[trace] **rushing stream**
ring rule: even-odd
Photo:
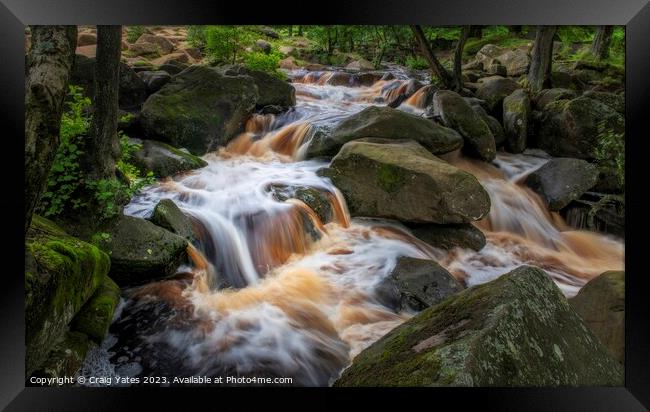
[[[356,354],[414,314],[394,313],[375,298],[374,287],[391,272],[399,256],[435,259],[468,286],[486,282],[524,263],[542,266],[569,297],[575,294],[586,281],[608,269],[623,269],[623,242],[599,234],[569,229],[558,214],[548,212],[538,197],[517,182],[549,159],[543,154],[514,155],[501,153],[492,165],[466,158],[454,152],[442,158],[476,175],[490,194],[492,206],[489,216],[475,224],[487,235],[487,246],[479,252],[457,249],[448,252],[435,249],[413,237],[406,228],[394,222],[350,218],[344,198],[331,182],[315,173],[328,163],[304,158],[304,150],[317,127],[327,127],[368,106],[384,104],[402,90],[409,79],[398,71],[393,80],[380,80],[367,88],[328,85],[331,74],[292,72],[297,99],[296,109],[280,115],[254,115],[247,123],[245,132],[219,151],[203,156],[209,166],[158,182],[133,199],[124,213],[147,218],[159,200],[170,197],[192,220],[197,241],[188,251],[192,265],[180,267],[176,277],[127,290],[109,334],[101,348],[94,350],[84,368],[87,374],[133,376],[224,376],[293,377],[293,385],[329,385]],[[275,189],[297,187],[313,187],[325,195],[334,213],[330,222],[323,223],[312,209],[298,200],[279,201]],[[414,94],[399,109],[422,114],[422,93]]]

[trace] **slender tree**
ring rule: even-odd
[[[429,45],[421,26],[417,25],[410,25],[411,29],[414,35],[416,41],[421,51],[428,63],[430,68],[435,76],[439,78],[445,88],[452,89],[454,88],[455,84],[453,77],[441,64],[435,56]]]
[[[119,143],[117,133],[117,120],[120,58],[121,50],[121,37],[122,33],[121,26],[97,26],[97,44],[96,61],[94,75],[94,100],[93,105],[94,109],[92,127],[92,138],[88,140],[86,147],[85,166],[88,177],[92,179],[109,179],[115,177],[115,164],[119,154]]]
[[[473,38],[482,38],[483,34],[483,27],[478,25],[473,25],[470,30],[469,33],[468,37]]]
[[[557,30],[557,26],[538,26],[532,52],[532,59],[528,74],[528,82],[532,91],[538,91],[551,85],[551,74],[553,46],[553,39]]]
[[[300,25],[298,27],[298,36],[303,36],[303,27],[304,26]]]
[[[460,36],[457,44],[455,49],[454,58],[454,74],[455,86],[456,90],[460,91],[463,87],[462,76],[462,57],[464,46],[468,38],[473,26],[463,26],[461,30]]]
[[[606,59],[609,55],[609,50],[611,42],[613,31],[613,26],[599,26],[596,32],[592,45],[592,53],[598,60],[602,60]]]
[[[293,25],[289,25],[288,28],[288,36],[291,37],[293,36]]]
[[[75,53],[77,37],[77,26],[31,26],[31,47],[28,58],[28,70],[25,86],[25,217],[25,234],[29,228],[34,209],[47,183],[47,178],[60,142],[59,135],[62,112]]]

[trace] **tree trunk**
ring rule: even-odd
[[[291,37],[293,36],[293,27],[294,26],[290,25],[288,27],[288,36]]]
[[[482,34],[483,28],[482,26],[474,25],[472,25],[470,30],[469,35],[468,37],[473,38],[482,38]]]
[[[551,75],[553,44],[553,39],[558,26],[538,26],[532,52],[532,59],[528,74],[528,80],[531,90],[535,92],[551,86]]]
[[[415,39],[419,46],[432,71],[440,80],[445,88],[450,89],[454,89],[454,82],[452,76],[440,63],[435,56],[430,47],[421,26],[417,25],[410,25],[411,28],[414,34]]]
[[[454,61],[454,79],[457,91],[461,91],[463,87],[462,74],[462,57],[464,46],[473,26],[463,26],[461,30],[460,36],[455,50]]]
[[[298,36],[303,36],[303,27],[304,26],[300,25],[298,27]]]
[[[77,37],[77,26],[31,26],[31,49],[29,53],[29,64],[25,87],[25,234],[29,228],[34,209],[47,183],[47,178],[60,142],[59,139],[60,125],[64,102],[68,89],[69,78],[74,61]]]
[[[523,26],[521,25],[514,25],[508,27],[509,31],[509,33],[513,35],[520,36],[523,32]]]
[[[97,26],[97,47],[94,77],[94,107],[92,127],[92,138],[86,143],[86,166],[87,176],[91,179],[110,179],[115,177],[115,163],[119,155],[119,143],[117,133],[118,92],[119,84],[119,71],[121,48],[121,26]]]
[[[606,59],[609,55],[609,49],[613,32],[613,26],[599,26],[596,32],[592,45],[592,53],[598,60],[602,60]]]

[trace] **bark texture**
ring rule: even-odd
[[[592,53],[597,59],[601,60],[606,59],[609,55],[609,47],[611,42],[613,31],[613,26],[599,26],[596,32],[592,45]]]
[[[88,140],[86,148],[86,169],[88,177],[92,179],[109,179],[115,177],[115,164],[119,154],[119,143],[117,133],[117,123],[119,80],[119,69],[121,49],[121,26],[117,25],[111,26],[101,26],[97,26],[97,47],[94,80],[94,109],[92,127],[92,138]]]
[[[25,234],[29,228],[34,209],[47,184],[47,178],[60,142],[59,137],[61,117],[71,71],[73,64],[77,38],[77,26],[51,26],[31,26],[31,47],[28,57],[25,91]]]
[[[553,39],[557,30],[557,26],[539,26],[537,30],[536,36],[532,52],[532,59],[528,74],[528,81],[532,91],[537,91],[551,86],[551,75],[553,44]]]
[[[453,77],[441,64],[435,56],[429,45],[421,26],[417,25],[410,25],[411,28],[414,34],[415,39],[419,46],[423,55],[427,61],[432,71],[440,80],[445,88],[449,89],[453,89],[455,85],[454,82]]]

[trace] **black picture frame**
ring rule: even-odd
[[[2,250],[4,269],[0,285],[0,368],[0,407],[9,410],[118,410],[136,405],[136,398],[144,398],[148,409],[186,405],[188,399],[202,398],[215,408],[224,409],[224,401],[236,402],[240,410],[250,401],[271,405],[300,405],[304,408],[341,408],[340,396],[359,398],[369,408],[369,402],[384,406],[451,405],[455,408],[473,405],[494,410],[641,411],[650,408],[650,308],[648,277],[643,269],[648,246],[644,234],[649,233],[644,196],[648,174],[644,158],[649,154],[648,109],[650,102],[650,5],[647,0],[502,0],[370,1],[308,3],[300,4],[271,2],[259,6],[249,2],[186,0],[171,3],[152,0],[2,0],[0,6],[0,100],[3,119],[1,161],[4,195],[0,197],[4,234]],[[346,24],[425,24],[429,25],[494,24],[626,25],[626,181],[627,191],[626,236],[626,321],[625,388],[383,388],[378,390],[347,388],[302,388],[295,390],[272,388],[199,388],[178,390],[167,388],[24,388],[24,317],[23,222],[18,216],[23,212],[20,149],[24,142],[24,26],[31,24],[218,24],[232,24]]]

